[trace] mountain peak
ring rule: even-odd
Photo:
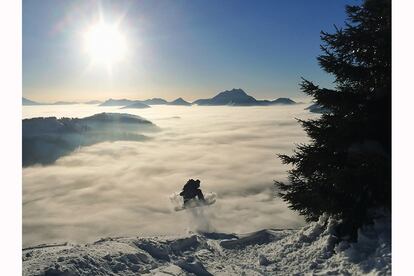
[[[100,104],[100,106],[125,106],[133,103],[136,101],[132,101],[127,99],[113,99],[111,98],[106,101]]]
[[[186,101],[182,98],[180,97],[169,103],[169,105],[185,105],[187,106],[192,105],[190,103]]]
[[[289,98],[279,98],[274,100],[273,99],[272,104],[293,104],[297,103]]]
[[[144,101],[140,101],[143,103],[149,105],[162,105],[167,104],[167,101],[165,99],[159,98],[151,98],[153,99],[148,99]]]
[[[199,105],[229,105],[244,106],[255,105],[257,104],[257,100],[253,97],[247,94],[243,89],[239,88],[238,89],[234,88],[230,90],[226,90],[217,94],[217,95],[210,99],[201,99],[194,102],[195,103]]]
[[[246,92],[243,89],[239,88],[238,89],[234,88],[230,90],[226,90],[218,94],[226,94],[239,95],[248,96]]]

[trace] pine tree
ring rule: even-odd
[[[338,229],[339,235],[343,237],[350,235],[352,239],[356,239],[357,229],[362,225],[372,222],[373,216],[372,211],[380,208],[391,209],[391,0],[367,0],[360,6],[346,6],[347,19],[343,28],[335,28],[335,34],[321,32],[322,54],[317,58],[320,66],[327,72],[334,75],[336,87],[332,89],[321,88],[310,81],[303,79],[301,83],[301,91],[313,97],[314,102],[328,110],[317,119],[299,120],[307,134],[311,139],[310,143],[298,145],[292,156],[279,155],[283,163],[293,165],[286,183],[276,182],[280,195],[292,209],[297,211],[309,221],[316,220],[321,214],[326,213],[341,220],[342,224]]]

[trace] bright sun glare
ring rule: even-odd
[[[93,63],[97,63],[104,64],[110,66],[117,62],[121,61],[125,57],[126,51],[126,41],[124,35],[118,30],[118,26],[114,25],[110,25],[104,22],[99,22],[91,26],[85,31],[84,36],[85,49],[90,56]]]

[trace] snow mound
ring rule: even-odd
[[[78,245],[65,243],[61,244],[44,245],[23,249],[23,275],[187,275],[289,275],[293,274],[340,275],[391,275],[391,250],[390,219],[377,220],[374,225],[361,229],[356,243],[338,242],[332,230],[337,222],[323,215],[318,222],[312,223],[299,230],[264,230],[244,235],[215,233],[191,233],[185,236],[140,238],[105,238],[90,244]]]
[[[170,200],[173,205],[174,212],[175,211],[181,211],[186,209],[188,210],[189,209],[201,207],[205,207],[209,205],[211,205],[215,203],[217,198],[217,194],[212,192],[208,192],[204,194],[204,201],[201,201],[197,199],[192,199],[188,201],[185,207],[184,205],[184,201],[182,196],[180,196],[180,193],[176,192],[169,196]]]

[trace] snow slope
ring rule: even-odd
[[[391,256],[390,219],[384,219],[360,231],[357,243],[337,242],[331,231],[336,221],[322,216],[318,222],[312,223],[299,230],[265,230],[243,235],[215,233],[191,233],[185,236],[177,237],[125,238],[105,238],[90,244],[81,245],[67,244],[44,245],[23,249],[23,275],[200,275],[302,275],[306,274],[319,275],[391,275]]]

